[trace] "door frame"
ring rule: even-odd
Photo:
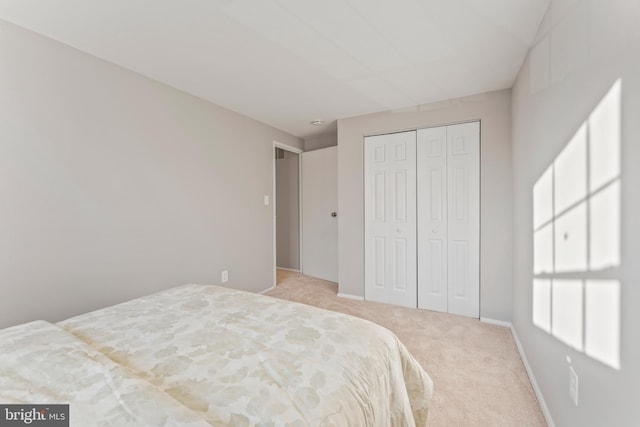
[[[276,162],[275,153],[276,147],[298,155],[298,186],[299,193],[298,204],[299,226],[299,236],[298,240],[299,250],[299,272],[303,272],[302,257],[302,155],[304,150],[273,140],[271,153],[272,161],[272,190],[273,198],[272,202],[273,222],[272,238],[273,242],[273,283],[272,288],[275,288],[277,284],[277,231],[276,210],[277,206],[276,181]]]

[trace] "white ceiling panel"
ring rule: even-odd
[[[435,28],[432,16],[429,16],[417,2],[405,2],[397,3],[386,0],[348,0],[351,5],[385,38],[406,58],[413,64],[418,64],[433,60],[442,60],[452,54],[451,48],[442,32]]]
[[[287,49],[294,54],[337,79],[349,79],[365,75],[369,71],[363,65],[356,61],[353,57],[330,41],[272,0],[257,2],[250,0],[240,0],[229,3],[223,10],[245,27],[258,33],[262,36]]]
[[[557,0],[552,3],[550,10],[551,25],[554,26],[561,21],[562,21],[571,9],[581,2],[581,0]]]
[[[309,7],[309,3],[298,0],[275,0],[282,6],[329,40],[347,52],[358,61],[373,71],[384,70],[409,65],[406,61],[394,47],[379,33],[345,0],[325,0],[315,3],[313,7]]]
[[[475,13],[497,26],[497,27],[526,45],[530,44],[532,39],[536,34],[540,23],[540,19],[536,20],[532,19],[522,21],[513,19],[514,16],[525,16],[529,15],[541,18],[547,9],[549,1],[536,1],[492,0],[479,2],[475,0],[466,0],[466,6]]]
[[[329,123],[341,118],[389,109],[396,109],[511,87],[548,6],[549,0],[393,0],[328,0],[317,2],[300,0],[0,0],[0,19],[13,23],[301,137],[309,137],[322,133],[324,129],[309,126],[312,119],[323,119]],[[555,14],[560,15],[576,0],[565,0]]]
[[[413,67],[389,72],[384,74],[385,79],[391,84],[404,93],[410,93],[414,99],[429,99],[433,101],[441,100],[449,98],[450,96],[444,83],[448,77],[440,71],[440,66],[424,66],[420,67]]]
[[[350,86],[364,95],[368,96],[379,105],[377,111],[387,110],[404,106],[416,105],[415,101],[404,94],[385,80],[377,77],[368,77],[349,81]]]

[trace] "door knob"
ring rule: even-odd
[[[337,213],[335,212],[331,212],[331,217],[337,217]]]
[[[436,229],[432,229],[432,233],[435,234],[437,233],[437,230]]]

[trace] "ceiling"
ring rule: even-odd
[[[548,0],[159,0],[0,0],[0,18],[31,30],[303,138],[314,137],[325,129],[311,126],[310,120],[322,119],[329,123],[341,118],[379,111],[398,109],[511,87],[547,8]]]

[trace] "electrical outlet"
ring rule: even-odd
[[[570,365],[569,370],[569,390],[570,396],[572,399],[575,405],[578,406],[578,377],[576,373],[572,367]]]
[[[224,283],[228,282],[229,278],[229,274],[228,270],[223,270],[221,274],[221,282]]]

